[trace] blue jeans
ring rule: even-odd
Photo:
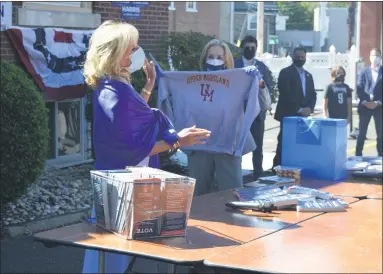
[[[368,128],[371,118],[372,117],[374,118],[377,140],[377,151],[379,156],[381,156],[383,151],[382,150],[382,113],[380,107],[379,109],[373,110],[364,111],[361,113],[359,113],[359,134],[357,140],[356,148],[356,152],[355,155],[358,156],[362,156],[364,144],[365,141]]]

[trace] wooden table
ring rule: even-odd
[[[295,229],[300,227],[300,223],[306,220],[325,213],[296,212],[296,210],[288,211],[274,211],[271,213],[266,213],[250,211],[240,211],[228,209],[224,206],[225,202],[235,200],[232,191],[222,191],[216,193],[205,195],[194,199],[190,218],[192,223],[201,227],[207,228],[220,233],[231,239],[244,243],[251,241],[282,229]],[[342,197],[342,199],[351,204],[360,200],[352,197]],[[203,200],[205,202],[199,202]],[[207,206],[207,201],[209,201]]]
[[[370,194],[366,197],[369,199],[383,199],[383,194],[381,190],[380,192],[372,193],[374,194]]]
[[[168,238],[148,240],[132,241],[124,240],[110,233],[89,224],[83,223],[56,229],[36,234],[35,239],[40,242],[58,245],[65,245],[98,250],[102,252],[112,252],[169,262],[173,264],[195,265],[200,264],[207,258],[231,248],[235,247],[283,229],[290,229],[295,230],[300,227],[299,223],[324,213],[299,213],[295,211],[277,211],[273,213],[241,212],[225,208],[225,203],[236,199],[231,191],[223,191],[197,197],[193,200],[186,238]],[[359,199],[349,197],[343,197],[347,202],[352,203]]]
[[[309,180],[302,180],[301,186],[313,188],[318,189],[329,192],[333,194],[359,198],[362,199],[366,198],[370,194],[382,192],[383,188],[381,182],[371,181],[360,181],[362,180],[355,181],[351,179],[347,179],[347,180],[339,182],[331,181]]]
[[[327,213],[301,223],[301,227],[297,229],[286,229],[237,247],[228,250],[205,260],[205,265],[212,267],[251,271],[267,272],[302,273],[382,273],[382,200],[372,200],[365,199],[352,204],[347,213]]]
[[[295,230],[300,227],[299,223],[303,221],[324,213],[298,213],[294,211],[274,212],[270,214],[254,212],[242,212],[226,209],[225,202],[235,200],[232,191],[223,191],[194,198],[186,237],[154,239],[150,240],[124,240],[113,234],[89,224],[82,223],[42,232],[35,235],[36,240],[45,243],[78,247],[98,250],[102,252],[112,252],[168,262],[173,264],[194,265],[202,264],[204,259],[229,249],[282,229],[291,229]],[[349,198],[348,202],[354,202],[358,199]]]

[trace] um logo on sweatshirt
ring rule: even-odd
[[[211,87],[210,84],[201,84],[201,96],[203,97],[203,101],[208,101],[208,99],[211,103],[213,100],[214,91]]]

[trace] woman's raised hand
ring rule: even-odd
[[[155,65],[153,61],[151,61],[149,62],[145,57],[145,62],[143,67],[146,77],[146,82],[145,89],[147,89],[150,93],[154,87],[156,78],[156,74]]]
[[[178,133],[180,146],[182,147],[185,146],[189,146],[197,144],[203,144],[207,141],[204,140],[206,139],[210,136],[211,132],[205,129],[197,128],[194,126],[192,127],[183,129]]]

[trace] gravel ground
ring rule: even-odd
[[[64,214],[90,208],[92,201],[92,189],[89,172],[93,166],[88,164],[79,166],[60,169],[56,169],[51,167],[47,167],[39,180],[28,189],[26,193],[16,201],[9,203],[6,207],[3,219],[5,226],[14,224],[18,224],[30,221]]]
[[[84,165],[60,169],[56,169],[51,167],[47,167],[39,180],[28,189],[26,193],[16,201],[9,203],[6,207],[4,216],[2,216],[5,226],[18,224],[49,217],[61,215],[86,209],[91,207],[93,198],[92,189],[90,178],[90,171],[93,168],[91,164]],[[178,158],[175,154],[170,161],[169,159],[162,168],[167,171],[179,174],[187,175],[187,166],[177,164]]]

